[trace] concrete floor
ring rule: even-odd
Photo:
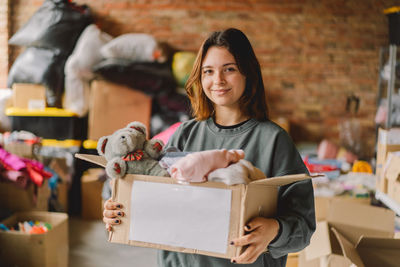
[[[79,218],[70,217],[69,222],[69,242],[70,246],[69,257],[69,266],[90,267],[143,267],[157,267],[157,250],[153,249],[130,246],[126,245],[109,243],[107,240],[108,236],[105,230],[104,224],[99,220],[83,220]]]

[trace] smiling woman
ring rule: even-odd
[[[245,153],[245,158],[264,173],[267,178],[292,174],[307,173],[306,167],[288,134],[280,127],[268,119],[266,100],[260,66],[248,38],[239,30],[233,28],[212,33],[199,50],[192,72],[185,87],[190,99],[195,119],[182,123],[168,141],[167,147],[174,147],[185,152],[193,152],[217,149],[242,149]],[[273,217],[256,217],[249,220],[244,228],[246,235],[228,240],[231,246],[246,247],[242,254],[230,260],[208,256],[167,251],[160,251],[158,259],[159,266],[172,267],[182,266],[193,267],[214,266],[218,267],[231,266],[235,263],[245,263],[249,266],[259,267],[264,266],[286,266],[287,253],[301,250],[308,244],[315,227],[314,199],[311,181],[307,180],[279,187],[277,214]],[[111,225],[120,223],[124,219],[117,202],[106,201],[104,222]]]

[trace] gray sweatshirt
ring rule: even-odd
[[[264,172],[267,177],[271,177],[308,172],[296,148],[288,134],[277,125],[270,121],[260,122],[255,119],[251,119],[236,127],[218,127],[211,118],[204,121],[191,120],[183,123],[176,131],[170,139],[167,145],[176,147],[183,151],[192,152],[215,149],[243,149],[245,153],[245,159]],[[314,198],[311,180],[306,180],[279,187],[277,213],[276,218],[281,226],[277,237],[269,244],[268,251],[259,256],[255,263],[247,265],[239,265],[231,263],[230,260],[201,255],[181,253],[166,251],[159,251],[158,258],[159,267],[197,267],[250,266],[286,266],[287,253],[299,251],[308,245],[316,226],[315,221]]]

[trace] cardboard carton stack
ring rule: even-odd
[[[88,139],[97,141],[100,137],[111,134],[117,129],[124,128],[130,121],[139,121],[145,124],[148,129],[150,129],[151,105],[152,99],[142,92],[135,90],[123,85],[117,84],[103,80],[94,80],[91,85],[89,108],[88,135]]]
[[[388,154],[387,160],[385,165],[386,169],[385,168],[384,176],[387,181],[387,195],[393,200],[400,206],[400,151],[398,152],[392,152]]]
[[[377,153],[376,172],[377,180],[376,189],[384,193],[388,193],[388,181],[385,176],[385,165],[387,158],[389,152],[400,151],[400,128],[393,128],[388,130],[380,128],[378,134]]]
[[[310,244],[305,250],[300,253],[299,262],[299,267],[334,267],[338,266],[349,267],[355,265],[359,267],[368,266],[380,266],[393,267],[397,266],[400,261],[400,239],[393,239],[394,233],[394,220],[395,214],[391,210],[343,201],[334,201],[331,204],[326,220],[318,222],[316,231],[313,236]]]

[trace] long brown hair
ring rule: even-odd
[[[204,120],[212,116],[214,109],[212,103],[207,97],[203,91],[201,81],[201,67],[205,56],[209,48],[214,46],[226,48],[234,57],[239,70],[246,78],[246,87],[243,94],[239,100],[241,112],[250,117],[255,118],[261,121],[268,119],[268,110],[265,97],[265,91],[260,66],[249,40],[243,32],[237,29],[230,28],[225,30],[213,32],[202,44],[197,55],[192,71],[185,86],[185,88],[191,102],[192,108],[192,115],[198,120]]]

